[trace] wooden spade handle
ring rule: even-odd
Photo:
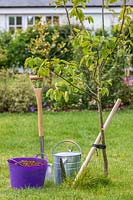
[[[34,90],[37,102],[38,116],[38,124],[39,136],[43,136],[43,127],[42,123],[43,125],[42,120],[42,88],[33,88]]]

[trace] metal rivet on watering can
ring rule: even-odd
[[[81,149],[79,145],[75,142],[71,140],[64,140],[56,144],[53,148],[52,152],[54,159],[54,180],[55,184],[59,184],[63,182],[63,178],[64,179],[67,177],[71,177],[76,173],[79,171],[81,164]],[[75,145],[79,151],[79,152],[74,151],[70,150],[69,150],[66,152],[61,152],[55,153],[55,150],[60,144],[68,142],[71,143]]]

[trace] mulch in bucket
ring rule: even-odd
[[[12,188],[19,188],[21,189],[29,187],[43,187],[45,179],[46,172],[48,164],[47,160],[42,159],[40,158],[32,157],[30,158],[13,158],[8,160],[8,162],[10,173],[10,183]]]

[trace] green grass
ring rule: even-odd
[[[63,184],[58,186],[54,185],[53,181],[52,182],[46,182],[44,188],[19,190],[11,189],[10,184],[9,172],[7,163],[7,159],[14,157],[26,156],[25,157],[33,156],[38,153],[40,149],[37,125],[37,113],[21,114],[0,114],[0,200],[16,200],[14,199],[22,200],[27,199],[34,200],[43,200],[41,199],[50,200],[129,200],[133,199],[133,167],[133,151],[132,147],[133,141],[133,110],[124,110],[117,112],[106,132],[107,150],[109,165],[109,174],[108,178],[103,178],[103,165],[101,152],[99,150],[99,155],[94,154],[89,166],[84,173],[75,186],[73,186],[70,180]],[[72,139],[80,145],[82,150],[82,161],[84,160],[91,146],[98,134],[98,116],[97,112],[89,111],[85,111],[81,112],[44,112],[43,118],[43,122],[45,142],[45,153],[48,155],[49,161],[53,163],[53,159],[51,153],[53,146],[60,141],[66,139]],[[108,112],[104,112],[104,118],[106,119]]]

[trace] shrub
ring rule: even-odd
[[[60,100],[60,101],[51,100],[49,96],[47,97],[46,93],[48,93],[46,92],[50,89],[48,86],[44,88],[43,95],[43,105],[46,109],[50,109],[56,111],[65,110],[63,111],[74,110],[79,110],[88,109],[88,103],[89,101],[87,96],[82,94],[79,92],[75,93],[71,93],[69,96],[69,98],[68,102],[65,101],[63,97]]]
[[[9,47],[10,42],[12,39],[11,34],[8,32],[0,32],[0,67],[1,69],[3,65],[4,66],[7,67],[7,63],[9,58],[7,54],[7,51]]]
[[[5,70],[0,72],[0,94],[0,112],[27,112],[29,111],[29,107],[32,106],[36,107],[36,100],[31,86],[30,81],[26,75],[16,75],[12,74],[8,71]]]
[[[49,56],[50,58],[54,56],[52,55],[55,55],[55,57],[66,60],[68,60],[68,61],[72,59],[73,55],[73,51],[69,36],[70,36],[70,27],[67,25],[63,26],[59,26],[53,27],[49,27],[48,32],[49,30],[49,38],[52,38],[52,34],[53,34],[55,29],[56,30],[59,32],[59,37],[55,45],[55,47],[51,48],[50,54]],[[61,48],[61,46],[62,42],[63,44]]]
[[[32,27],[23,32],[18,32],[16,33],[12,36],[10,32],[1,32],[0,35],[0,49],[4,49],[3,50],[6,54],[3,55],[2,62],[0,58],[0,67],[4,66],[9,68],[15,67],[19,67],[24,66],[24,63],[26,58],[31,56],[32,54],[29,47],[31,40],[37,38],[39,33],[38,32],[37,27]],[[73,54],[72,49],[69,38],[70,33],[70,29],[69,26],[65,26],[59,27],[60,26],[52,27],[48,26],[46,31],[48,33],[46,38],[46,42],[51,42],[52,38],[53,35],[55,30],[59,33],[59,37],[58,39],[51,49],[49,53],[49,58],[54,56],[63,59],[69,60],[72,58]],[[5,55],[6,57],[8,59],[5,59]],[[1,56],[1,52],[0,50],[0,54]]]

